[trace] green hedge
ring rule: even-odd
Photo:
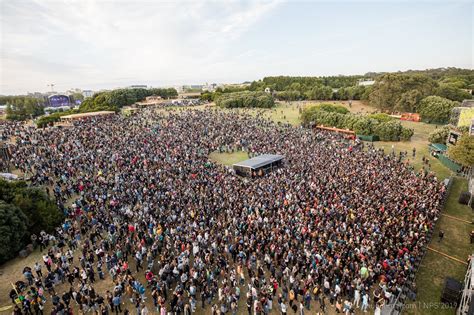
[[[364,116],[347,113],[344,114],[336,112],[331,109],[329,111],[325,110],[325,107],[317,106],[308,107],[303,110],[302,117],[303,123],[307,125],[312,122],[317,125],[321,125],[353,130],[357,135],[375,135],[382,141],[392,141],[409,140],[413,134],[413,130],[405,128],[399,122],[394,120],[382,121],[384,119],[375,119],[368,116]]]

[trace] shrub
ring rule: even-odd
[[[407,128],[402,128],[402,130],[400,136],[400,140],[403,141],[409,141],[413,135],[415,130]]]
[[[439,143],[446,144],[446,141],[449,134],[450,128],[449,126],[445,126],[436,129],[430,133],[428,139],[430,143]]]
[[[456,107],[457,103],[448,99],[443,98],[438,96],[428,96],[421,101],[419,107],[419,112],[423,120],[430,122],[439,123],[447,123],[450,117],[451,112],[454,107]]]
[[[380,140],[385,141],[398,141],[400,140],[400,136],[402,132],[402,127],[400,123],[395,121],[388,121],[386,122],[378,123],[374,129],[374,134],[378,136]]]
[[[63,220],[63,214],[58,208],[54,201],[50,199],[40,188],[35,188],[27,187],[26,183],[22,181],[14,182],[9,182],[0,179],[0,263],[14,256],[19,250],[30,242],[30,237],[33,233],[37,235],[43,230],[49,233],[53,231]],[[5,254],[5,249],[8,254]]]
[[[387,122],[392,120],[395,119],[387,114],[383,113],[376,113],[368,115],[369,118],[374,119],[378,121],[384,123],[382,122]]]
[[[342,114],[346,114],[349,113],[349,110],[345,107],[341,105],[336,105],[325,103],[321,103],[323,104],[316,105],[317,108],[324,111],[329,112],[334,112]]]
[[[413,130],[404,128],[399,121],[394,120],[382,121],[371,118],[371,116],[361,116],[348,113],[344,114],[333,111],[328,111],[322,110],[320,106],[312,106],[304,109],[301,117],[304,124],[314,123],[317,125],[322,125],[353,130],[356,134],[363,135],[375,135],[384,141],[390,141],[409,140],[413,134]],[[384,116],[380,116],[381,120],[385,120]]]

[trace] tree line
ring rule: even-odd
[[[24,120],[28,118],[33,118],[44,114],[44,108],[46,104],[44,99],[27,96],[0,96],[0,104],[7,104],[6,113],[6,118],[10,120]]]
[[[47,97],[19,96],[0,96],[0,104],[4,104],[7,106],[6,111],[6,118],[10,120],[15,120],[19,121],[34,118],[45,114],[44,108],[49,106],[48,99]],[[82,94],[78,93],[70,94],[69,97],[71,104],[74,104],[76,100],[82,100],[83,98]]]
[[[36,121],[36,125],[41,128],[45,127],[60,120],[60,117],[65,115],[81,113],[97,111],[114,111],[118,112],[122,107],[130,105],[143,100],[148,96],[152,96],[153,95],[168,99],[177,97],[178,93],[174,88],[154,88],[150,89],[119,89],[108,91],[95,93],[92,97],[87,98],[83,101],[78,109],[72,109],[65,111],[58,111],[47,116],[43,116]]]
[[[442,69],[412,70],[404,72],[386,73],[368,73],[364,75],[344,76],[312,77],[300,77],[284,76],[266,77],[257,81],[253,81],[249,86],[219,88],[214,92],[203,92],[201,98],[210,101],[216,101],[219,97],[228,93],[247,91],[264,91],[269,89],[275,99],[283,101],[314,100],[364,100],[381,111],[390,113],[399,112],[409,112],[420,113],[423,119],[429,122],[446,123],[452,109],[457,106],[463,100],[472,98],[470,90],[474,89],[474,70],[451,68]],[[374,80],[374,85],[359,84],[365,80]]]
[[[23,181],[10,182],[0,179],[0,264],[16,256],[21,249],[32,242],[31,237],[33,235],[39,236],[41,232],[51,233],[63,220],[64,214],[42,189],[38,188],[30,187]]]
[[[81,93],[75,93],[69,96],[71,104],[74,104],[76,100],[83,100],[81,104],[78,111],[68,111],[55,116],[81,112],[86,112],[102,110],[108,110],[119,111],[122,107],[134,104],[135,102],[144,100],[148,96],[156,95],[165,99],[174,98],[178,96],[176,89],[172,88],[152,88],[148,89],[118,89],[96,93],[91,97],[84,99]],[[7,104],[6,114],[6,118],[10,120],[24,120],[38,117],[45,114],[44,108],[48,106],[48,101],[47,97],[43,98],[38,98],[30,96],[0,96],[0,104]]]
[[[135,89],[117,89],[110,91],[99,92],[94,94],[91,98],[86,98],[79,107],[80,112],[94,111],[105,110],[118,111],[123,107],[131,105],[146,98],[146,97],[154,95],[167,99],[172,98],[176,98],[178,94],[175,88],[153,88],[149,89],[137,88]]]

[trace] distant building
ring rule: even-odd
[[[135,89],[147,89],[147,85],[132,85],[128,88]]]
[[[94,93],[92,90],[84,90],[83,89],[82,94],[84,97],[85,98],[92,97]]]
[[[213,92],[217,89],[218,85],[219,84],[214,83],[210,84],[205,83],[207,84],[202,87],[202,91],[206,91]]]
[[[370,86],[374,84],[375,82],[375,80],[359,80],[358,85],[361,86]]]

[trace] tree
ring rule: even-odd
[[[425,98],[420,102],[419,107],[419,112],[423,120],[436,123],[447,123],[449,119],[452,109],[457,106],[457,103],[447,99],[437,96],[430,96]]]
[[[387,122],[393,120],[393,118],[387,114],[383,113],[375,113],[373,114],[369,114],[368,117],[372,119],[374,119],[380,122]]]
[[[388,121],[377,124],[375,128],[374,129],[374,134],[378,136],[380,140],[385,141],[399,141],[402,130],[402,126],[401,125],[398,121],[392,120]]]
[[[331,100],[333,92],[332,93],[332,88],[326,86],[320,85],[315,85],[307,94],[309,99],[318,100]]]
[[[24,214],[28,218],[27,223],[29,232],[37,235],[43,230],[49,233],[53,231],[63,220],[63,213],[61,213],[56,205],[52,200],[48,198],[45,192],[39,188],[31,188],[29,187],[16,191],[13,202]]]
[[[336,105],[325,103],[320,103],[322,104],[316,105],[316,108],[327,112],[334,112],[342,114],[346,114],[349,113],[349,110],[345,107],[341,105]]]
[[[82,93],[74,93],[71,95],[72,101],[73,102],[78,101],[76,100],[83,101],[84,99],[84,97]]]
[[[423,94],[418,90],[409,90],[401,95],[394,109],[397,111],[404,112],[417,112],[417,107],[419,103],[422,99],[423,98]]]
[[[21,250],[25,243],[25,238],[27,239],[28,235],[27,231],[27,227],[25,223],[27,219],[20,209],[13,205],[0,200],[0,264],[16,256],[17,253]]]
[[[411,108],[416,107],[417,103],[412,100],[420,100],[422,98],[432,94],[436,87],[436,82],[427,76],[420,74],[404,74],[392,73],[390,74],[384,74],[377,78],[375,83],[372,87],[369,98],[371,104],[376,107],[386,111],[393,111],[400,107],[405,108],[404,105],[407,101]],[[418,92],[413,92],[402,97],[406,93],[413,90]]]
[[[467,167],[471,167],[474,163],[474,137],[468,135],[470,134],[466,133],[461,136],[461,138],[457,141],[456,145],[450,146],[448,150],[448,156],[455,161],[460,164]]]
[[[8,120],[25,120],[33,117],[33,118],[44,114],[44,100],[27,96],[13,96],[9,97],[0,97],[0,103],[2,100],[7,103],[7,108],[6,112]]]
[[[302,120],[305,125],[314,124],[353,130],[356,134],[365,135],[377,135],[381,140],[390,141],[409,140],[413,134],[413,130],[403,127],[400,122],[392,119],[385,120],[385,118],[377,119],[372,118],[371,115],[355,115],[348,112],[346,108],[329,104],[320,104],[322,105],[306,107],[303,111],[301,116]]]
[[[436,129],[430,133],[428,139],[430,143],[439,143],[446,144],[447,138],[449,134],[450,128],[450,127],[446,125]]]
[[[471,99],[472,95],[466,91],[459,88],[452,84],[440,84],[436,91],[436,95],[454,101],[461,102],[466,99]]]

